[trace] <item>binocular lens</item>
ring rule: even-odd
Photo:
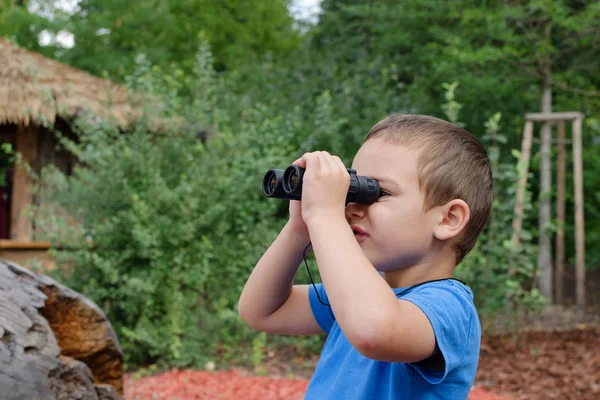
[[[283,180],[283,186],[285,191],[289,193],[294,192],[297,188],[298,185],[301,178],[299,174],[301,172],[298,166],[292,165],[285,170]]]
[[[277,176],[275,172],[271,170],[269,170],[265,176],[263,180],[263,190],[265,194],[265,195],[270,196],[275,192],[277,185]]]
[[[291,174],[290,179],[289,187],[293,190],[297,184],[298,180],[298,175],[297,171],[295,171]]]

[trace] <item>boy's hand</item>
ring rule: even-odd
[[[304,221],[302,217],[302,202],[298,200],[290,200],[289,205],[289,212],[290,216],[289,219],[288,224],[292,229],[295,232],[302,235],[308,235],[308,228]],[[305,168],[305,162],[301,161],[302,159],[300,158],[296,160],[291,164]]]
[[[306,153],[294,163],[306,170],[303,178],[301,212],[302,218],[307,225],[312,221],[330,217],[336,214],[345,219],[345,203],[350,183],[350,176],[345,166],[339,157],[330,155],[327,151],[316,151],[318,152]]]

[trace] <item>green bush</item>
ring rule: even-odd
[[[210,53],[200,51],[196,76],[184,84],[200,88],[193,102],[183,102],[177,95],[184,85],[142,62],[130,85],[145,92],[148,98],[161,98],[158,112],[155,101],[150,101],[144,114],[123,134],[112,124],[92,118],[79,118],[75,126],[79,135],[76,142],[63,138],[63,145],[78,156],[79,162],[70,177],[48,167],[40,175],[40,191],[55,206],[39,209],[38,231],[41,237],[63,248],[56,252],[59,279],[93,299],[105,310],[118,332],[129,364],[163,361],[173,365],[199,364],[217,352],[223,341],[250,339],[250,333],[238,319],[235,305],[244,281],[263,249],[277,234],[276,214],[282,206],[279,202],[266,201],[260,190],[262,175],[269,167],[285,165],[292,157],[286,138],[295,134],[298,115],[271,115],[270,110],[260,105],[244,111],[235,129],[219,111],[217,101],[230,101],[218,96],[224,85],[211,70]],[[183,126],[203,127],[216,132],[206,145],[199,140],[197,128],[177,129],[180,115],[190,116]],[[59,218],[61,210],[66,211],[70,218]]]

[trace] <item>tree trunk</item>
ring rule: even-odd
[[[552,248],[550,235],[548,231],[551,221],[551,187],[552,175],[551,158],[552,126],[550,122],[545,122],[542,128],[540,152],[540,181],[539,208],[539,243],[537,265],[539,276],[539,290],[551,303],[553,296],[553,287],[552,274],[553,270],[552,261]],[[550,113],[552,109],[551,73],[549,67],[544,69],[544,74],[542,80],[542,95],[541,108],[543,113]]]
[[[0,400],[45,399],[120,400],[123,387],[123,355],[115,333],[101,310],[91,301],[45,276],[34,274],[12,262],[0,261]]]

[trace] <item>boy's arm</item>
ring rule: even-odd
[[[352,345],[366,357],[389,362],[415,362],[427,358],[433,354],[436,340],[432,326],[428,318],[419,307],[407,301],[398,300],[393,292],[364,254],[342,214],[321,215],[308,224],[315,254],[322,281],[327,288],[328,297],[332,308],[340,327]]]
[[[363,252],[356,240],[345,216],[345,203],[350,183],[350,177],[341,159],[326,152],[305,153],[300,163],[300,167],[306,167],[302,190],[302,217],[308,228],[322,281],[327,290],[328,297],[337,322],[351,344],[366,357],[384,361],[399,362],[415,362],[430,357],[435,349],[435,336],[433,328],[426,315],[415,305],[405,301],[400,301]]]
[[[256,265],[247,281],[239,299],[238,310],[240,317],[253,329],[277,334],[306,335],[323,333],[314,316],[310,305],[308,293],[309,285],[293,285],[293,280],[303,258],[303,252],[311,239],[307,236],[296,232],[287,223],[278,236]]]

